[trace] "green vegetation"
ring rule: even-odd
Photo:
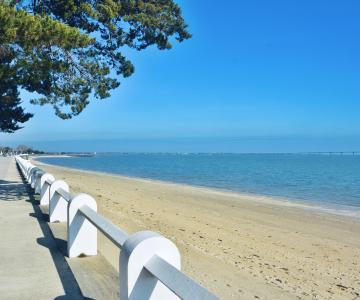
[[[7,147],[9,146],[1,147],[0,148],[0,155],[4,155],[21,154],[45,154],[45,152],[43,151],[32,149],[31,147],[24,145],[19,145],[19,146],[15,148]]]
[[[116,1],[112,0],[90,1],[75,0],[9,1],[0,0],[0,119],[6,116],[8,120],[0,122],[0,131],[13,132],[21,128],[18,123],[25,123],[32,115],[24,112],[19,96],[19,88],[39,95],[31,103],[42,105],[49,104],[54,107],[56,115],[65,120],[81,113],[88,104],[91,95],[98,99],[108,98],[111,91],[120,85],[120,77],[127,77],[134,73],[134,65],[120,52],[124,47],[142,50],[153,45],[162,50],[172,48],[172,39],[181,42],[190,37],[179,6],[171,0],[128,0]]]

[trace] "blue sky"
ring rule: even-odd
[[[132,51],[126,53],[136,66],[136,72],[132,77],[122,81],[122,85],[106,100],[94,100],[80,116],[70,121],[63,121],[54,116],[51,107],[37,107],[26,103],[31,95],[22,93],[27,109],[37,115],[23,129],[14,135],[0,135],[0,143],[13,145],[25,143],[47,150],[76,151],[193,151],[258,152],[318,151],[327,150],[360,150],[360,144],[360,1],[285,0],[281,1],[253,0],[249,1],[225,0],[218,3],[204,0],[188,1],[178,1],[194,38],[181,44],[175,44],[171,51],[161,51],[152,48],[139,53]]]

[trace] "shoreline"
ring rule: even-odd
[[[359,269],[360,261],[360,221],[354,218],[308,210],[296,207],[265,202],[263,198],[158,181],[131,178],[118,175],[60,167],[39,162],[39,166],[59,179],[65,180],[69,185],[73,193],[87,193],[96,199],[99,213],[130,234],[138,231],[147,230],[158,232],[173,241],[180,251],[183,271],[222,299],[356,299],[360,293]],[[99,251],[115,269],[118,268],[119,250],[99,232]]]
[[[255,201],[264,204],[282,206],[303,210],[309,212],[326,214],[358,220],[360,220],[360,207],[321,202],[283,197],[241,192],[213,187],[194,185],[149,178],[135,177],[107,172],[97,171],[60,166],[55,164],[45,163],[37,159],[45,156],[38,156],[30,158],[35,162],[46,166],[59,168],[65,170],[82,172],[97,175],[113,176],[122,179],[141,181],[144,182],[164,184],[177,187],[184,188],[194,189],[208,193],[228,196],[236,198],[240,201],[246,198],[251,198],[251,201]],[[59,155],[53,156],[49,155],[45,157],[62,157],[66,158],[72,156],[64,155]]]

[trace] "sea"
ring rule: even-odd
[[[267,196],[291,203],[301,204],[324,209],[333,212],[356,217],[360,217],[360,155],[298,154],[256,154],[194,153],[97,153],[96,155],[87,157],[43,157],[37,159],[48,164],[84,170],[96,171],[127,176],[212,188],[235,192]]]

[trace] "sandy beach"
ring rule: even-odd
[[[173,241],[179,248],[182,255],[182,270],[223,299],[360,299],[360,221],[354,218],[324,213],[288,205],[281,205],[269,198],[251,195],[245,195],[183,185],[68,169],[46,165],[36,161],[41,168],[51,173],[58,179],[63,179],[67,181],[73,193],[87,192],[96,199],[100,213],[122,228],[130,233],[141,230],[151,230],[159,232]],[[119,253],[101,236],[99,249],[116,268]]]

